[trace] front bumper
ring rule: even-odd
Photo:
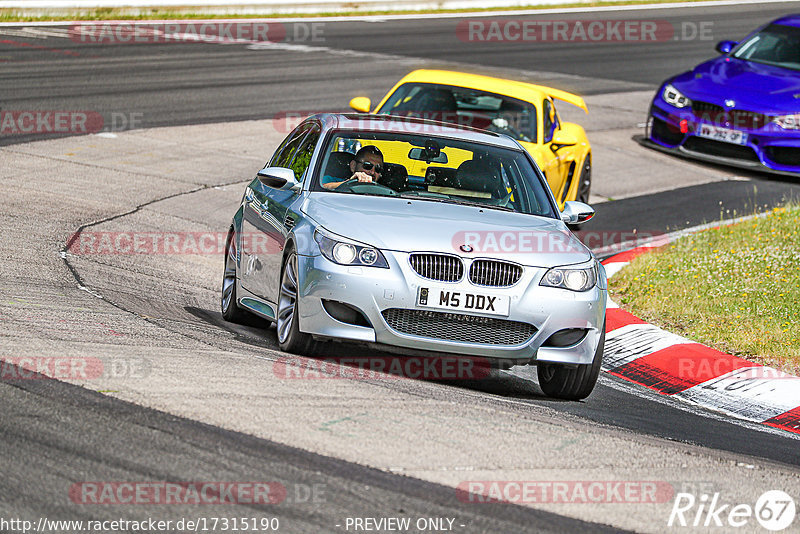
[[[360,342],[418,351],[473,356],[506,361],[513,365],[541,361],[580,364],[592,363],[604,323],[607,291],[596,286],[589,291],[578,293],[567,290],[538,286],[546,269],[526,267],[520,282],[509,288],[475,286],[465,279],[458,283],[435,282],[422,278],[410,267],[407,254],[383,250],[390,268],[350,267],[336,264],[321,256],[298,256],[300,276],[298,311],[300,330],[319,338]],[[510,296],[510,311],[507,317],[427,310],[416,305],[419,287],[446,286],[454,291],[468,291],[493,295],[501,294]],[[567,347],[543,346],[551,335],[564,329],[586,329],[586,335],[576,343]],[[360,321],[364,326],[335,319],[329,312],[331,302],[346,304],[360,311],[367,321]],[[399,316],[409,316],[426,323],[428,335],[416,335],[395,319]],[[459,340],[457,331],[441,325],[440,317],[461,328],[471,328],[470,336],[476,338],[476,332],[485,333],[486,339],[467,341]],[[509,336],[500,335],[519,328],[519,324],[532,325],[531,334],[519,342],[518,329]]]
[[[641,141],[643,145],[665,152],[704,161],[781,175],[796,176],[800,173],[800,131],[783,130],[771,122],[756,128],[745,125],[732,125],[721,120],[708,120],[708,116],[698,116],[689,108],[681,110],[673,108],[657,98],[652,103],[648,118],[645,139]],[[702,124],[734,129],[743,132],[748,137],[743,145],[709,139],[697,135]],[[682,129],[681,121],[685,121]]]

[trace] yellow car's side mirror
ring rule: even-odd
[[[371,105],[371,100],[367,97],[356,97],[351,100],[349,104],[352,109],[359,112],[365,113],[369,113]]]
[[[578,141],[577,137],[573,134],[568,132],[561,131],[556,134],[551,143],[550,147],[553,152],[556,152],[561,149],[568,146],[572,146],[577,145]]]

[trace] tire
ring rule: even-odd
[[[587,204],[589,203],[589,199],[591,187],[591,172],[592,168],[591,161],[591,153],[587,153],[581,170],[580,179],[576,196],[576,200]]]
[[[605,324],[604,324],[598,346],[591,364],[582,364],[570,368],[563,364],[549,363],[540,363],[537,367],[537,371],[540,387],[547,396],[567,400],[580,400],[588,397],[594,388],[598,378],[602,362],[605,337]]]
[[[237,274],[237,267],[236,256],[237,256],[235,235],[233,230],[230,230],[226,240],[225,255],[225,263],[220,304],[222,315],[226,321],[241,324],[251,324],[254,318],[251,314],[238,307],[237,300],[236,284]]]
[[[298,268],[297,255],[293,250],[289,250],[282,266],[281,272],[278,305],[276,320],[278,343],[281,350],[292,353],[311,356],[317,353],[320,344],[314,340],[312,336],[299,330],[298,301]]]
[[[591,153],[587,153],[580,173],[578,187],[576,194],[576,200],[588,204],[591,187]],[[581,230],[581,225],[577,224],[567,224],[568,228],[574,232]]]

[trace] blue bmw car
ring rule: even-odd
[[[782,17],[758,29],[740,42],[724,41],[717,44],[716,49],[721,55],[665,81],[655,96],[650,109],[644,144],[653,148],[711,162],[795,176],[800,172],[800,13]]]

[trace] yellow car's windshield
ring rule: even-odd
[[[407,83],[400,86],[376,113],[403,116],[413,116],[443,122],[459,124],[506,134],[517,140],[528,142],[535,142],[537,135],[536,107],[531,103],[494,93],[461,87],[426,83]]]

